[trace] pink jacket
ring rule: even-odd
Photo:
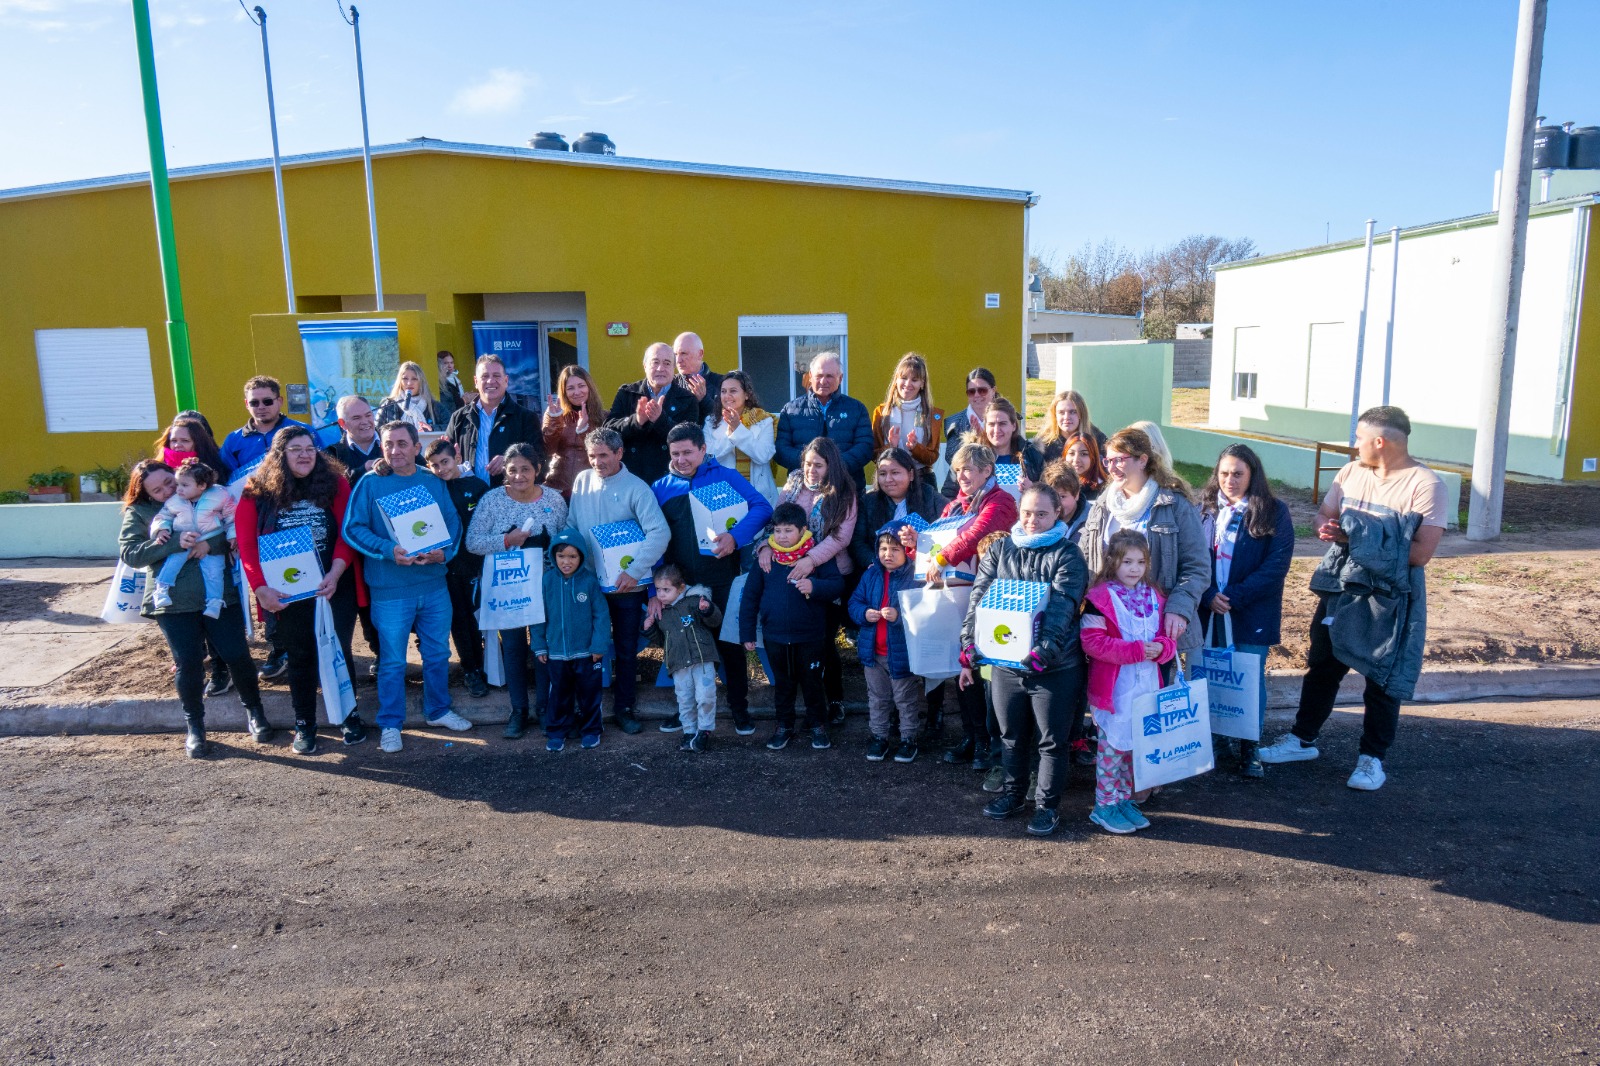
[[[1110,588],[1103,583],[1091,587],[1085,595],[1085,614],[1091,611],[1103,619],[1105,627],[1080,626],[1080,640],[1088,660],[1088,702],[1093,709],[1113,710],[1113,692],[1122,665],[1146,661],[1143,645],[1140,641],[1122,639]],[[1157,663],[1167,663],[1176,656],[1176,644],[1163,634],[1153,638],[1163,647]],[[1165,598],[1157,590],[1156,595],[1158,616],[1164,610]]]

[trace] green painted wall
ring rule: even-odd
[[[1073,388],[1085,396],[1094,425],[1109,434],[1136,421],[1147,420],[1164,425],[1171,418],[1173,346],[1172,342],[1071,344],[1057,361],[1057,389]]]

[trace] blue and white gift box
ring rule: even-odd
[[[427,489],[418,484],[378,498],[377,505],[387,521],[394,539],[406,553],[413,556],[449,546],[453,541],[445,518],[436,500]]]
[[[748,514],[748,503],[728,482],[719,482],[692,489],[688,492],[700,555],[711,555],[715,553],[717,537],[730,531]]]
[[[282,602],[289,603],[313,597],[324,576],[312,533],[307,527],[297,527],[262,535],[258,539],[259,558],[266,585],[278,593]]]
[[[1023,468],[1020,463],[998,463],[994,468],[994,475],[998,486],[1003,489],[1020,503],[1022,488],[1021,483]]]
[[[928,521],[916,513],[908,513],[907,515],[897,518],[892,518],[876,531],[875,535],[887,532],[897,532],[903,526],[908,526],[919,534],[930,527]]]
[[[1040,616],[1046,605],[1051,591],[1047,583],[1016,580],[996,580],[989,585],[977,608],[975,616],[975,637],[979,653],[986,662],[1020,669],[1036,642]]]
[[[603,590],[607,592],[614,592],[621,575],[638,561],[637,557],[645,542],[645,535],[640,524],[632,520],[599,525],[592,528],[590,534],[599,550],[596,562],[596,572]]]
[[[920,578],[926,578],[933,565],[932,557],[935,552],[945,547],[973,518],[969,515],[952,515],[929,524],[918,533],[914,574]],[[946,574],[947,579],[952,577],[970,582],[975,576],[976,560],[975,556]]]

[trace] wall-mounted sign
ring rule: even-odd
[[[630,335],[630,323],[625,321],[615,321],[606,323],[606,335],[613,337],[625,337]]]
[[[986,293],[984,299],[984,305],[986,309],[996,309],[1000,307],[1000,293]]]
[[[311,413],[309,384],[291,384],[284,385],[287,402],[286,413],[290,415],[309,416]]]

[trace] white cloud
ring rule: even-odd
[[[612,97],[603,99],[590,99],[580,95],[578,101],[582,105],[588,107],[612,107],[631,101],[638,95],[636,90],[631,90],[625,93]]]
[[[535,84],[535,79],[524,73],[502,68],[489,70],[487,78],[458,91],[450,104],[450,110],[459,113],[480,115],[509,113],[521,105],[528,89]]]

